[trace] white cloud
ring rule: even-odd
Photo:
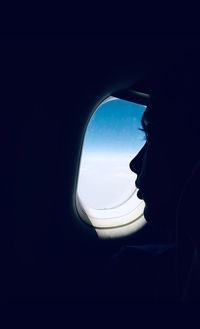
[[[121,203],[125,201],[133,192],[135,188],[135,182],[136,176],[129,168],[129,162],[123,158],[119,159],[119,155],[117,160],[111,157],[109,162],[109,157],[97,157],[86,161],[81,163],[78,185],[78,193],[82,201],[91,208],[102,209],[116,206]]]

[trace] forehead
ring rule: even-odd
[[[166,110],[166,109],[161,106],[158,110],[150,106],[148,106],[144,112],[142,117],[141,120],[141,124],[143,128],[144,129],[148,129],[149,124],[153,130],[154,131],[160,136],[164,136],[168,138],[177,139],[178,139],[177,132],[178,130],[179,132],[179,136],[180,136],[184,135],[187,130],[188,132],[188,120],[186,124],[182,117],[178,116],[174,113],[170,107],[169,111]]]
[[[156,123],[157,122],[159,118],[158,115],[156,115],[155,111],[153,111],[151,106],[147,106],[147,107],[142,116],[142,117],[141,121],[143,126],[145,126],[149,124],[150,123],[154,123],[152,122]]]
[[[183,111],[181,111],[182,107],[181,104],[176,106],[172,104],[163,103],[158,106],[154,105],[149,105],[144,112],[141,121],[143,125],[147,125],[150,123],[170,127],[176,126],[178,124],[184,124],[184,122],[189,120],[185,120],[185,116]],[[181,107],[178,109],[179,105]]]

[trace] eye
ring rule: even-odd
[[[147,143],[149,143],[153,140],[154,136],[154,130],[152,124],[148,124],[148,126],[144,128],[144,127],[138,129],[141,131],[145,134],[144,139],[145,139]]]
[[[138,128],[139,130],[143,132],[145,136],[144,137],[145,140],[148,141],[149,135],[147,130],[143,128]]]

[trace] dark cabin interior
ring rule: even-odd
[[[122,36],[67,36],[63,37],[1,37],[1,95],[0,99],[1,127],[1,215],[0,226],[1,260],[1,297],[2,301],[13,300],[88,300],[117,298],[117,294],[112,294],[107,282],[107,270],[111,256],[125,244],[139,245],[162,242],[162,237],[157,235],[147,226],[133,235],[128,237],[114,240],[100,240],[94,230],[88,226],[79,218],[74,205],[74,198],[82,144],[88,119],[98,103],[107,96],[131,88],[138,91],[150,93],[153,84],[163,65],[167,67],[173,61],[197,46],[197,39],[173,38]],[[131,299],[137,299],[132,293]]]

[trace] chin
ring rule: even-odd
[[[168,229],[175,225],[175,215],[174,217],[175,212],[173,212],[170,208],[170,214],[169,212],[169,208],[164,207],[160,209],[151,207],[149,207],[146,205],[144,209],[144,216],[147,222],[148,223],[158,228],[159,229]]]
[[[155,221],[155,217],[152,213],[147,206],[145,206],[144,211],[144,216],[148,224],[149,223],[154,222]]]
[[[160,225],[161,222],[162,224],[162,225],[167,222],[168,222],[169,218],[169,215],[167,213],[167,209],[160,209],[152,207],[145,205],[144,212],[144,218],[146,219],[147,223],[150,223],[161,226]]]

